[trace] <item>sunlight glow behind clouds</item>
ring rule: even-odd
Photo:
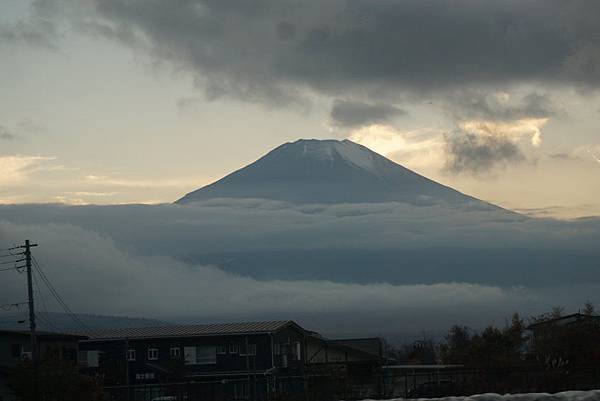
[[[443,138],[441,129],[433,128],[423,128],[410,131],[402,131],[390,125],[372,125],[352,131],[348,137],[350,140],[363,145],[374,151],[392,159],[413,169],[423,168],[421,169],[434,170],[440,168],[443,164],[444,157],[443,152]]]
[[[47,168],[43,166],[43,162],[56,159],[53,157],[33,156],[17,155],[11,155],[9,156],[0,156],[0,185],[7,185],[24,182],[28,179],[30,175],[36,172]]]
[[[503,135],[515,141],[525,137],[530,137],[531,146],[538,147],[542,144],[541,132],[541,128],[548,122],[549,118],[525,118],[513,121],[500,121],[470,120],[459,123],[459,127],[463,130],[473,134],[494,136],[497,135]]]

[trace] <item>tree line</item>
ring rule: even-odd
[[[397,347],[386,346],[386,356],[399,364],[441,364],[462,365],[467,368],[509,368],[534,366],[545,369],[568,370],[575,367],[599,366],[600,362],[600,316],[596,316],[593,304],[587,302],[579,313],[565,319],[563,308],[557,307],[545,313],[524,319],[517,313],[513,314],[503,327],[490,325],[478,331],[462,325],[455,325],[450,328],[442,341],[437,342],[430,339],[421,340],[414,343]]]

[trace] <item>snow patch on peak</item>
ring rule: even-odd
[[[320,141],[313,140],[309,141],[303,141],[303,157],[307,157],[307,156],[329,161],[329,162],[333,163],[333,149],[331,145],[324,143],[326,141]]]
[[[348,140],[343,140],[345,141],[335,143],[334,147],[338,155],[342,157],[347,162],[357,167],[377,175],[378,171],[374,162],[373,153],[367,149]]]
[[[295,144],[302,145],[302,157],[312,157],[333,163],[336,155],[342,159],[347,163],[357,168],[365,170],[378,176],[378,172],[374,162],[374,154],[368,149],[349,140],[327,140],[301,139],[293,143]]]

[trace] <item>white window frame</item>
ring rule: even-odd
[[[126,355],[126,360],[130,362],[135,361],[136,359],[136,350],[134,349],[128,349]]]
[[[223,355],[227,354],[228,349],[227,345],[223,344],[219,345],[217,345],[217,349],[216,351],[217,355]]]
[[[147,360],[151,361],[158,360],[159,351],[158,348],[153,347],[147,349]]]
[[[229,349],[229,354],[239,354],[239,345],[237,344],[229,344],[228,351]]]
[[[179,347],[171,347],[170,350],[170,355],[171,359],[180,359],[181,357],[181,348]]]

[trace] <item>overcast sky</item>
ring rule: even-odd
[[[325,1],[260,0],[249,2],[222,0],[149,1],[126,0],[0,0],[0,202],[147,203],[169,202],[252,161],[279,144],[301,138],[350,138],[424,175],[472,195],[506,207],[530,213],[566,217],[600,214],[600,93],[600,24],[600,2],[591,1]]]
[[[259,0],[0,0],[0,204],[63,203],[70,205],[0,205],[0,244],[6,248],[28,237],[40,243],[35,255],[75,312],[145,316],[184,321],[293,318],[319,329],[350,333],[359,318],[361,335],[443,329],[452,323],[470,324],[499,323],[513,312],[538,313],[558,304],[573,312],[587,300],[598,303],[597,244],[600,217],[567,221],[532,219],[503,211],[402,203],[301,205],[265,200],[213,200],[195,205],[77,206],[82,204],[167,203],[252,162],[280,144],[302,138],[350,139],[428,177],[476,197],[522,213],[545,217],[600,216],[600,1]],[[447,260],[431,262],[448,270],[427,278],[424,264],[417,270],[396,251],[431,253],[431,247],[453,248]],[[244,252],[298,258],[303,275],[293,275],[283,263],[256,262],[280,274],[265,278],[243,257]],[[364,279],[353,276],[344,261],[373,250],[389,258],[394,275],[376,276],[379,266],[354,266]],[[0,304],[21,300],[24,276],[7,271]],[[326,262],[330,276],[318,276],[306,256],[327,251],[340,258]],[[410,282],[401,273],[414,270],[423,275]],[[170,301],[155,298],[159,291]],[[215,260],[202,259],[213,252]]]

